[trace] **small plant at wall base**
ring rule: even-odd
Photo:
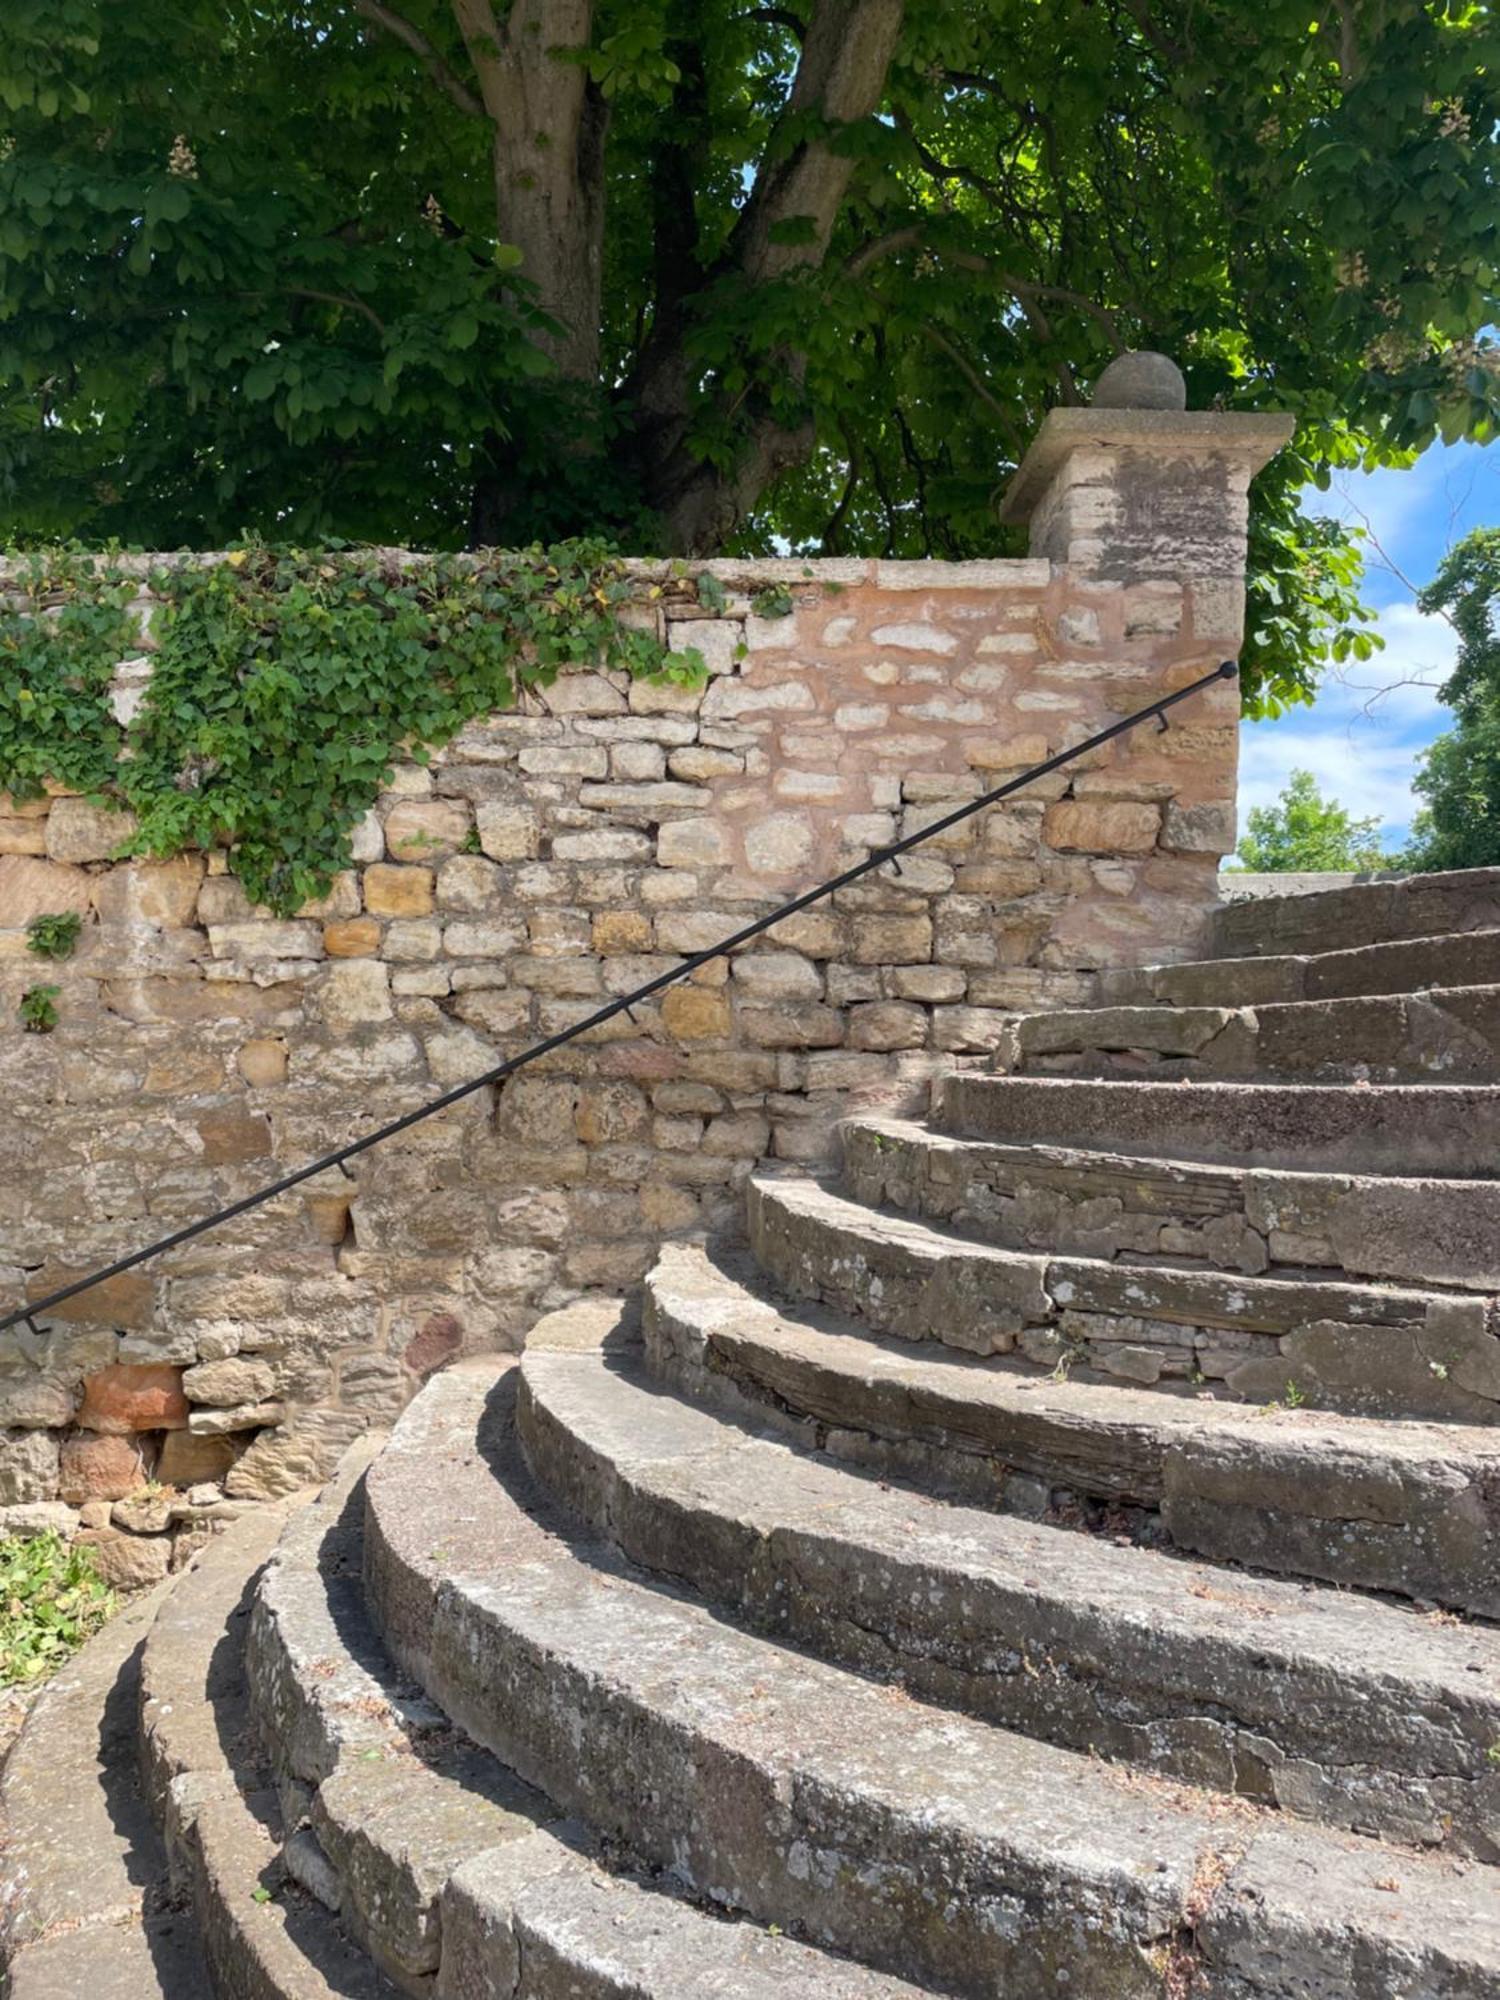
[[[99,1576],[90,1549],[50,1532],[27,1539],[0,1540],[0,1686],[36,1681],[59,1666],[105,1622],[115,1607],[115,1597]]]
[[[705,671],[697,651],[673,652],[620,615],[640,594],[619,560],[598,542],[572,544],[462,556],[408,557],[377,549],[286,551],[251,545],[220,560],[165,569],[151,579],[159,599],[151,681],[137,715],[122,731],[108,705],[110,671],[134,637],[107,564],[95,574],[73,557],[64,575],[37,558],[32,611],[17,616],[10,646],[19,691],[0,719],[0,787],[26,797],[51,775],[96,794],[107,792],[138,816],[133,851],[165,857],[189,848],[224,846],[251,899],[285,915],[323,893],[351,859],[350,835],[403,758],[422,762],[474,717],[511,708],[570,668],[618,670],[635,677],[695,682]],[[67,608],[92,602],[96,615],[75,620],[67,656],[60,658],[36,593],[43,588]],[[4,716],[35,715],[30,727],[6,729]],[[89,753],[68,759],[70,739],[86,737]]]
[[[67,959],[75,949],[82,927],[82,917],[77,911],[38,914],[26,925],[28,949],[34,955],[53,960]]]

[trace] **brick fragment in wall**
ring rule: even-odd
[[[102,1256],[137,1240],[150,1200],[191,1215],[471,1076],[766,912],[779,901],[1184,679],[1239,615],[1234,551],[1209,571],[1102,584],[1038,564],[840,566],[837,595],[796,570],[794,615],[668,620],[674,644],[698,644],[710,673],[697,688],[564,674],[547,694],[553,713],[477,718],[426,767],[407,763],[353,834],[353,862],[324,899],[287,919],[252,907],[221,856],[113,863],[116,821],[62,800],[42,810],[0,801],[0,953],[32,914],[75,907],[90,919],[89,958],[62,972],[88,1046],[0,1031],[0,1076],[20,1122],[48,1130],[47,1174],[15,1173],[20,1202],[0,1220],[0,1265],[75,1257],[83,1220]],[[290,1199],[226,1238],[78,1335],[116,1344],[44,1378],[49,1400],[0,1436],[0,1487],[9,1502],[49,1504],[70,1439],[122,1457],[116,1483],[151,1456],[267,1494],[320,1475],[354,1427],[385,1419],[421,1376],[459,1352],[520,1341],[548,1288],[631,1283],[663,1235],[730,1222],[755,1158],[826,1159],[838,1117],[861,1102],[920,1106],[926,1079],[953,1059],[984,1055],[1008,1010],[1081,1004],[1103,960],[1185,950],[1213,894],[1212,866],[1234,785],[1232,707],[1181,712],[1167,737],[1043,786],[776,929],[729,965],[715,964],[499,1091],[487,1090],[359,1162],[345,1192]],[[151,1407],[154,1429],[105,1433],[77,1428],[85,1378],[120,1364],[170,1373],[183,1407]],[[266,1413],[295,1407],[254,1431],[213,1436],[165,1427],[186,1412]]]

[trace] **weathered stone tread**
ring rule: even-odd
[[[0,1959],[10,2000],[117,2000],[194,2000],[201,1990],[192,1920],[173,1904],[166,1881],[166,1858],[141,1792],[136,1743],[140,1649],[170,1583],[125,1606],[38,1694],[0,1775]]]
[[[1500,1086],[1479,1084],[1393,1084],[1354,1089],[1347,1085],[1005,1077],[959,1071],[940,1080],[935,1093],[938,1126],[956,1135],[1022,1144],[1034,1142],[1130,1151],[1152,1156],[1220,1163],[1443,1177],[1493,1176],[1500,1153]]]
[[[192,1900],[212,1990],[219,2000],[396,2000],[396,1990],[346,1937],[332,1917],[285,1874],[278,1802],[261,1773],[248,1715],[242,1656],[249,1591],[284,1526],[288,1508],[282,1504],[247,1515],[207,1548],[182,1577],[148,1634],[142,1661],[142,1751],[176,1880]]]
[[[583,1827],[562,1821],[550,1803],[467,1739],[385,1658],[363,1608],[360,1575],[364,1474],[372,1453],[357,1447],[317,1502],[289,1523],[257,1588],[247,1659],[257,1722],[276,1759],[284,1796],[305,1788],[316,1848],[288,1858],[315,1869],[334,1891],[345,1922],[408,1989],[469,2000],[502,1993],[509,2000],[611,2000],[623,1990],[634,2000],[706,2000],[721,1993],[768,2000],[788,1991],[824,1994],[835,2000],[915,2000],[915,1989],[745,1923],[725,1923],[599,1863]]]
[[[880,1471],[992,1505],[1004,1504],[1013,1476],[1082,1495],[1156,1508],[1177,1546],[1208,1557],[1450,1604],[1486,1616],[1500,1616],[1500,1442],[1491,1431],[1454,1425],[1344,1417],[1307,1410],[1261,1410],[1244,1403],[1021,1373],[1000,1363],[874,1335],[858,1322],[815,1307],[784,1309],[760,1293],[749,1273],[688,1246],[667,1246],[645,1286],[643,1324],[648,1360],[658,1376],[693,1396],[784,1426],[791,1434]]]
[[[1101,1149],[959,1138],[912,1120],[860,1114],[841,1125],[845,1182],[857,1199],[949,1225],[1008,1248],[1112,1258],[1128,1253],[1198,1255],[1215,1268],[1251,1271],[1282,1265],[1303,1271],[1318,1267],[1396,1284],[1500,1291],[1500,1180],[1426,1178],[1220,1165]],[[1231,1225],[1239,1217],[1259,1236],[1258,1246]]]
[[[1200,960],[1100,973],[1100,997],[1106,1006],[1148,1005],[1154,1002],[1187,1006],[1229,1007],[1422,991],[1432,987],[1500,981],[1500,927],[1459,933],[1410,938],[1344,949],[1280,957]]]
[[[1500,985],[1466,984],[1406,993],[1216,1007],[1152,1004],[1100,1006],[1024,1016],[1009,1032],[994,1067],[1007,1070],[1053,1070],[1075,1075],[1198,1076],[1229,1079],[1410,1082],[1496,1081],[1500,1073]]]
[[[1209,928],[1210,955],[1220,958],[1330,952],[1397,940],[1484,930],[1500,926],[1500,869],[1476,869],[1396,878],[1291,895],[1224,903],[1211,916]]]
[[[908,1215],[877,1211],[804,1174],[769,1172],[751,1176],[747,1186],[748,1239],[761,1268],[787,1293],[855,1314],[877,1331],[912,1340],[938,1342],[982,1355],[1024,1354],[1033,1367],[1085,1366],[1144,1383],[1213,1378],[1229,1393],[1263,1405],[1289,1394],[1327,1409],[1485,1425],[1500,1422],[1500,1352],[1485,1299],[1287,1273],[1251,1276],[1176,1260],[1049,1255],[997,1246]]]
[[[529,1465],[548,1490],[644,1568],[668,1575],[754,1625],[849,1666],[1027,1733],[1281,1805],[1301,1814],[1500,1860],[1500,1776],[1487,1752],[1500,1738],[1500,1632],[1444,1625],[1360,1595],[1263,1579],[902,1491],[681,1400],[648,1377],[621,1307],[609,1302],[569,1307],[536,1325],[521,1365],[518,1424]]]
[[[910,1699],[743,1631],[665,1587],[653,1587],[600,1543],[578,1547],[548,1524],[507,1430],[505,1378],[471,1367],[436,1377],[407,1412],[368,1480],[367,1574],[378,1625],[443,1708],[555,1797],[711,1897],[809,1931],[894,1971],[973,1996],[1069,1987],[1119,2000],[1157,2000],[1189,1924],[1206,1994],[1289,1994],[1275,1960],[1294,1962],[1307,1991],[1383,2000],[1397,1987],[1476,2000],[1500,1979],[1500,1904],[1489,1870],[1209,1809],[1203,1799]]]

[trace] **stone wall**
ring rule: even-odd
[[[701,691],[569,673],[526,711],[476,721],[426,767],[407,763],[357,832],[355,866],[321,903],[286,921],[249,906],[220,854],[112,862],[127,823],[74,796],[0,808],[0,1298],[33,1295],[237,1196],[558,1030],[819,879],[1201,672],[1237,647],[1240,592],[1204,588],[1201,572],[1112,574],[1047,558],[965,565],[841,561],[712,565],[729,598],[711,619],[664,573],[639,565],[640,611],[709,662]],[[159,1503],[192,1528],[203,1506],[304,1484],[360,1426],[391,1417],[427,1373],[461,1351],[519,1342],[540,1307],[641,1277],[663,1236],[725,1227],[757,1158],[818,1158],[852,1103],[916,1106],[933,1071],[991,1048],[1008,1011],[1087,1000],[1095,968],[1180,953],[1194,941],[1232,835],[1237,696],[1228,682],[961,828],[623,1018],[352,1164],[49,1315],[48,1331],[0,1339],[0,1507],[85,1505],[88,1530],[122,1562],[145,1560],[109,1507],[147,1475],[199,1496]],[[26,919],[66,908],[87,918],[77,954],[54,968],[26,953]],[[17,1000],[39,978],[61,986],[54,1033],[21,1033]],[[770,582],[791,591],[790,615],[757,617],[748,598]],[[150,667],[122,668],[121,702]]]

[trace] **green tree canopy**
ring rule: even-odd
[[[1337,801],[1324,797],[1312,772],[1294,769],[1275,806],[1253,807],[1247,815],[1248,832],[1237,845],[1237,857],[1243,868],[1257,872],[1358,872],[1391,867],[1394,861],[1378,847],[1379,817],[1356,819]]]
[[[1449,552],[1433,582],[1417,599],[1423,612],[1447,614],[1458,633],[1459,647],[1456,668],[1439,697],[1455,711],[1455,727],[1430,745],[1414,782],[1427,803],[1415,822],[1408,862],[1418,869],[1445,869],[1500,865],[1500,528],[1473,531]]]
[[[1295,491],[1336,464],[1398,461],[1438,437],[1493,436],[1500,386],[1484,328],[1496,319],[1496,28],[1490,6],[1457,0],[791,0],[33,0],[0,8],[0,526],[25,542],[62,534],[159,546],[220,544],[243,531],[446,546],[601,532],[643,551],[994,553],[996,497],[1048,404],[1078,400],[1120,347],[1159,346],[1183,361],[1194,404],[1293,411],[1299,440],[1258,483],[1247,682],[1253,706],[1303,697],[1319,657],[1369,648],[1356,616],[1357,561],[1342,531],[1297,517]]]

